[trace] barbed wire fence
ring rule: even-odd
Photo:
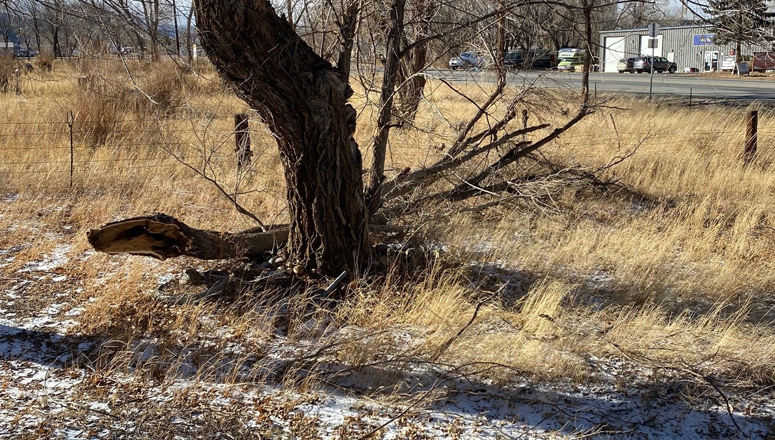
[[[125,164],[122,168],[151,168],[184,166],[169,153],[176,147],[201,147],[202,139],[182,140],[176,134],[193,132],[193,128],[163,128],[163,134],[167,138],[158,138],[159,133],[143,129],[141,125],[148,121],[131,119],[111,121],[117,128],[110,129],[111,138],[99,143],[82,142],[78,140],[87,137],[93,129],[88,126],[91,121],[78,121],[73,111],[68,111],[64,121],[29,122],[0,122],[0,173],[15,173],[35,174],[62,173],[70,175],[69,184],[72,188],[72,178],[82,168],[91,171],[108,171],[116,168],[79,167],[79,165],[106,164]],[[236,158],[241,148],[227,154],[225,147],[229,138],[250,129],[243,126],[238,129],[221,129],[207,127],[207,134],[217,144],[206,152],[206,161],[218,158],[227,159],[232,155]],[[242,165],[246,166],[250,155],[243,154]],[[243,141],[241,150],[250,150],[250,144]],[[152,151],[153,147],[158,147],[158,154]],[[125,128],[135,124],[138,128]],[[150,139],[144,139],[142,135],[149,135]],[[46,154],[55,151],[63,154]],[[138,150],[144,147],[150,148],[144,151]],[[151,156],[142,157],[150,152]],[[110,154],[114,157],[103,157]]]
[[[186,168],[180,157],[174,156],[173,151],[197,150],[199,163],[222,159],[247,172],[256,172],[250,168],[251,161],[256,159],[256,152],[251,150],[249,119],[245,113],[235,114],[234,129],[207,127],[207,134],[215,145],[204,147],[202,138],[184,140],[176,134],[191,134],[193,128],[164,127],[165,138],[143,139],[141,135],[159,135],[140,127],[146,121],[129,119],[111,122],[119,127],[109,132],[116,138],[97,144],[77,141],[89,135],[88,121],[80,121],[69,111],[63,121],[45,121],[0,122],[0,175],[37,174],[62,174],[69,176],[68,185],[72,187],[80,172],[107,172],[122,169]],[[649,133],[648,138],[656,142],[685,141],[689,139],[725,139],[732,144],[738,144],[747,161],[756,153],[756,144],[763,141],[768,144],[775,142],[775,131],[759,131],[757,126],[751,126],[752,118],[748,114],[739,130],[689,131],[678,133]],[[645,132],[620,132],[613,133],[574,135],[557,141],[562,147],[579,148],[578,158],[584,157],[580,148],[593,143],[613,143],[643,137]],[[392,147],[401,151],[427,152],[438,148],[431,145],[404,145]],[[407,164],[397,162],[392,170],[400,172]],[[139,125],[137,129],[126,128],[133,124]],[[63,153],[50,155],[51,150]],[[758,124],[758,118],[753,118],[753,122]],[[227,148],[230,143],[234,148]]]

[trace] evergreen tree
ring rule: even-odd
[[[715,34],[714,44],[724,45],[734,41],[736,45],[736,53],[737,61],[741,62],[741,44],[762,44],[773,41],[773,36],[771,30],[773,14],[767,12],[767,0],[708,0],[708,5],[702,9],[708,16],[708,22],[712,23],[712,29]]]

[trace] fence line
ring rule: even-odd
[[[89,174],[99,172],[114,171],[118,169],[134,169],[187,167],[171,155],[156,157],[124,157],[74,160],[88,150],[95,152],[107,149],[109,153],[127,154],[127,149],[142,147],[155,147],[161,150],[165,147],[190,146],[189,166],[199,167],[214,159],[232,158],[239,164],[238,151],[231,151],[226,140],[241,130],[250,132],[244,121],[246,115],[241,115],[244,126],[237,125],[234,129],[213,128],[209,127],[199,130],[195,127],[152,130],[141,128],[137,130],[125,129],[110,130],[110,134],[127,134],[142,135],[146,133],[189,133],[198,134],[199,138],[186,141],[173,139],[147,142],[89,145],[84,144],[76,145],[73,141],[73,136],[93,133],[93,129],[77,126],[91,121],[76,121],[70,112],[69,122],[0,122],[0,126],[7,127],[19,126],[25,128],[23,133],[0,133],[0,151],[24,151],[31,154],[53,150],[70,150],[69,156],[62,155],[46,160],[19,161],[0,161],[0,172],[34,174],[71,173],[71,179],[76,165],[112,164],[126,164],[120,167],[83,167],[78,171]],[[611,132],[602,136],[594,134],[573,135],[569,134],[555,141],[565,148],[587,147],[591,141],[603,143],[630,142],[643,139],[660,141],[664,139],[680,141],[689,137],[732,138],[749,139],[753,136],[741,131],[693,131],[676,134],[671,133]],[[61,146],[32,145],[28,146],[1,146],[10,139],[39,138],[52,135],[70,136],[70,144],[64,145],[68,139],[63,139]],[[432,145],[422,145],[408,146],[391,146],[391,151],[412,151],[443,154]],[[217,141],[217,148],[202,147],[201,136],[220,134],[227,135]],[[63,127],[63,130],[28,133],[29,126],[48,127]],[[760,141],[765,137],[775,135],[775,131],[759,131],[755,135]],[[117,124],[140,123],[147,121],[139,120],[123,120],[111,122]],[[751,153],[749,147],[747,160],[752,160],[755,150]],[[7,167],[26,167],[27,169],[3,169]],[[44,166],[52,167],[46,170],[38,169]],[[367,143],[363,151],[370,150]],[[576,157],[591,157],[583,155],[576,154]],[[112,153],[111,149],[123,149]],[[237,140],[237,150],[241,143]]]
[[[721,137],[719,136],[732,137],[745,135],[744,132],[719,132],[692,132],[675,135],[669,133],[657,134],[646,134],[639,132],[618,133],[618,137],[614,132],[610,136],[604,138],[594,134],[574,135],[567,135],[575,139],[582,139],[606,141],[620,139],[626,137],[638,137],[646,139],[663,138],[667,138],[674,139],[687,136],[704,136]],[[176,141],[158,140],[160,141],[142,143],[122,144],[105,143],[100,145],[79,145],[75,148],[90,149],[102,147],[121,147],[144,146],[175,145],[190,144],[194,141]],[[34,133],[6,134],[0,134],[0,138],[10,138],[30,136],[41,136],[54,134],[67,135],[70,133],[66,131],[60,132]],[[0,147],[0,150],[9,149],[35,149],[35,147]],[[434,148],[431,146],[424,146],[410,147],[404,146],[404,149],[421,149]],[[223,133],[233,137],[234,132],[230,130],[220,130],[216,133]],[[759,134],[770,135],[775,135],[775,131],[758,131]],[[89,131],[74,131],[74,134],[89,134]],[[137,132],[127,131],[123,133],[135,133],[140,135],[147,132]],[[70,147],[47,147],[44,149],[68,148]]]

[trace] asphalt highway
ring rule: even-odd
[[[775,80],[733,77],[727,78],[707,78],[700,74],[661,74],[655,73],[653,81],[653,95],[658,96],[679,96],[688,98],[690,94],[697,99],[719,99],[752,101],[757,100],[775,100]],[[649,74],[609,73],[597,73],[590,74],[590,90],[596,88],[598,92],[616,92],[640,94],[649,94]],[[527,82],[534,82],[539,86],[551,88],[571,88],[580,89],[581,81],[581,73],[572,73],[556,71],[522,71],[508,73],[508,81],[512,84],[521,84]],[[495,83],[496,79],[494,72],[485,70],[480,71],[431,69],[426,72],[429,76],[452,82],[472,82]]]

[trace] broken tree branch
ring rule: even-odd
[[[464,155],[455,158],[445,157],[429,167],[418,170],[412,173],[401,175],[383,185],[384,187],[385,199],[391,199],[402,195],[413,190],[410,184],[426,179],[438,179],[443,171],[459,166],[479,155],[492,150],[509,142],[513,139],[522,135],[549,127],[549,124],[542,124],[537,126],[525,128],[505,135],[498,140],[476,149],[470,151]],[[516,148],[530,144],[526,142],[518,143]]]
[[[161,260],[182,256],[187,256],[205,260],[247,258],[256,259],[264,257],[267,252],[273,253],[279,247],[287,243],[289,230],[287,225],[278,225],[265,232],[258,228],[235,233],[227,233],[193,228],[170,216],[161,214],[131,218],[109,223],[97,229],[90,230],[87,234],[88,241],[95,250],[111,254],[124,254],[148,256]],[[369,229],[376,233],[393,234],[400,237],[405,231],[403,227],[393,226],[370,225]]]
[[[288,238],[288,228],[284,227],[265,232],[253,229],[237,233],[226,233],[192,228],[173,217],[163,214],[158,214],[151,216],[137,217],[110,223],[98,229],[90,230],[87,235],[88,241],[95,250],[111,254],[119,254],[123,253],[148,256],[162,260],[182,256],[188,256],[206,260],[238,258],[244,257],[251,258],[261,257],[265,252],[271,252],[280,245],[286,243]]]
[[[564,125],[555,129],[548,135],[534,143],[524,146],[522,143],[518,144],[499,159],[476,175],[467,179],[452,190],[438,194],[433,198],[440,199],[446,199],[453,198],[458,193],[470,191],[472,187],[476,187],[485,179],[493,175],[499,170],[513,163],[554,140],[584,118],[590,111],[588,107],[582,107],[576,115]]]

